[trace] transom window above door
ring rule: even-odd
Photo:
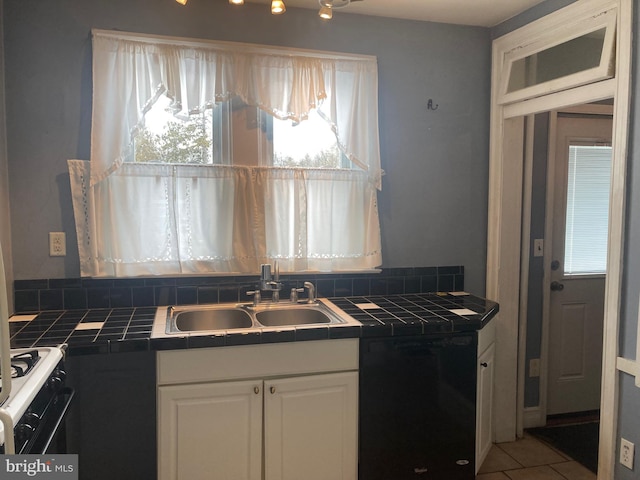
[[[550,29],[533,41],[523,40],[523,46],[505,53],[501,83],[499,87],[498,104],[507,104],[532,98],[611,78],[615,75],[616,7],[605,8],[588,18],[580,18],[554,29]]]

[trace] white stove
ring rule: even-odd
[[[29,454],[66,453],[65,418],[75,392],[64,384],[66,375],[62,366],[63,352],[60,347],[46,347],[31,349],[10,349],[9,311],[8,307],[7,288],[1,244],[0,247],[0,367],[4,392],[0,390],[0,453],[9,454]],[[10,357],[14,359],[11,363]]]
[[[63,357],[62,349],[57,347],[40,347],[34,348],[11,349],[10,354],[12,361],[12,378],[9,398],[0,407],[12,419],[16,436],[20,436],[19,430],[37,430],[40,419],[39,414],[35,412],[36,397],[43,391],[51,390],[51,394],[60,387],[51,383],[64,383],[64,378],[60,379],[60,374],[64,375],[63,371],[57,369]],[[3,423],[0,421],[0,446],[5,444],[5,435]]]

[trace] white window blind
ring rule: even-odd
[[[595,274],[606,273],[607,263],[607,250],[611,155],[611,146],[594,146],[574,145],[569,147],[568,184],[567,193],[564,273],[568,275]]]

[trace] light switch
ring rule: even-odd
[[[542,257],[544,253],[544,240],[542,239],[535,239],[534,242],[534,249],[533,256],[536,257]]]

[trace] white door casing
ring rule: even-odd
[[[493,44],[490,143],[489,199],[487,254],[487,297],[499,302],[502,310],[494,320],[498,329],[496,343],[495,440],[499,442],[514,440],[517,432],[517,412],[522,412],[523,404],[518,402],[518,359],[524,360],[524,351],[518,352],[519,304],[522,288],[520,276],[521,243],[505,242],[505,231],[520,223],[522,212],[514,212],[509,202],[522,197],[522,175],[513,175],[519,169],[510,164],[523,159],[507,157],[503,147],[509,143],[505,131],[506,119],[587,103],[608,98],[614,98],[614,115],[612,172],[609,229],[608,272],[605,296],[605,316],[600,441],[598,479],[613,478],[618,389],[618,374],[616,369],[622,264],[625,193],[625,178],[630,97],[630,79],[633,0],[580,0],[568,6],[495,40]],[[580,21],[610,8],[616,8],[615,78],[587,84],[509,104],[501,104],[500,86],[503,81],[505,55],[542,38],[546,39],[548,46],[552,46],[569,26],[579,28]],[[515,182],[518,198],[504,198]]]

